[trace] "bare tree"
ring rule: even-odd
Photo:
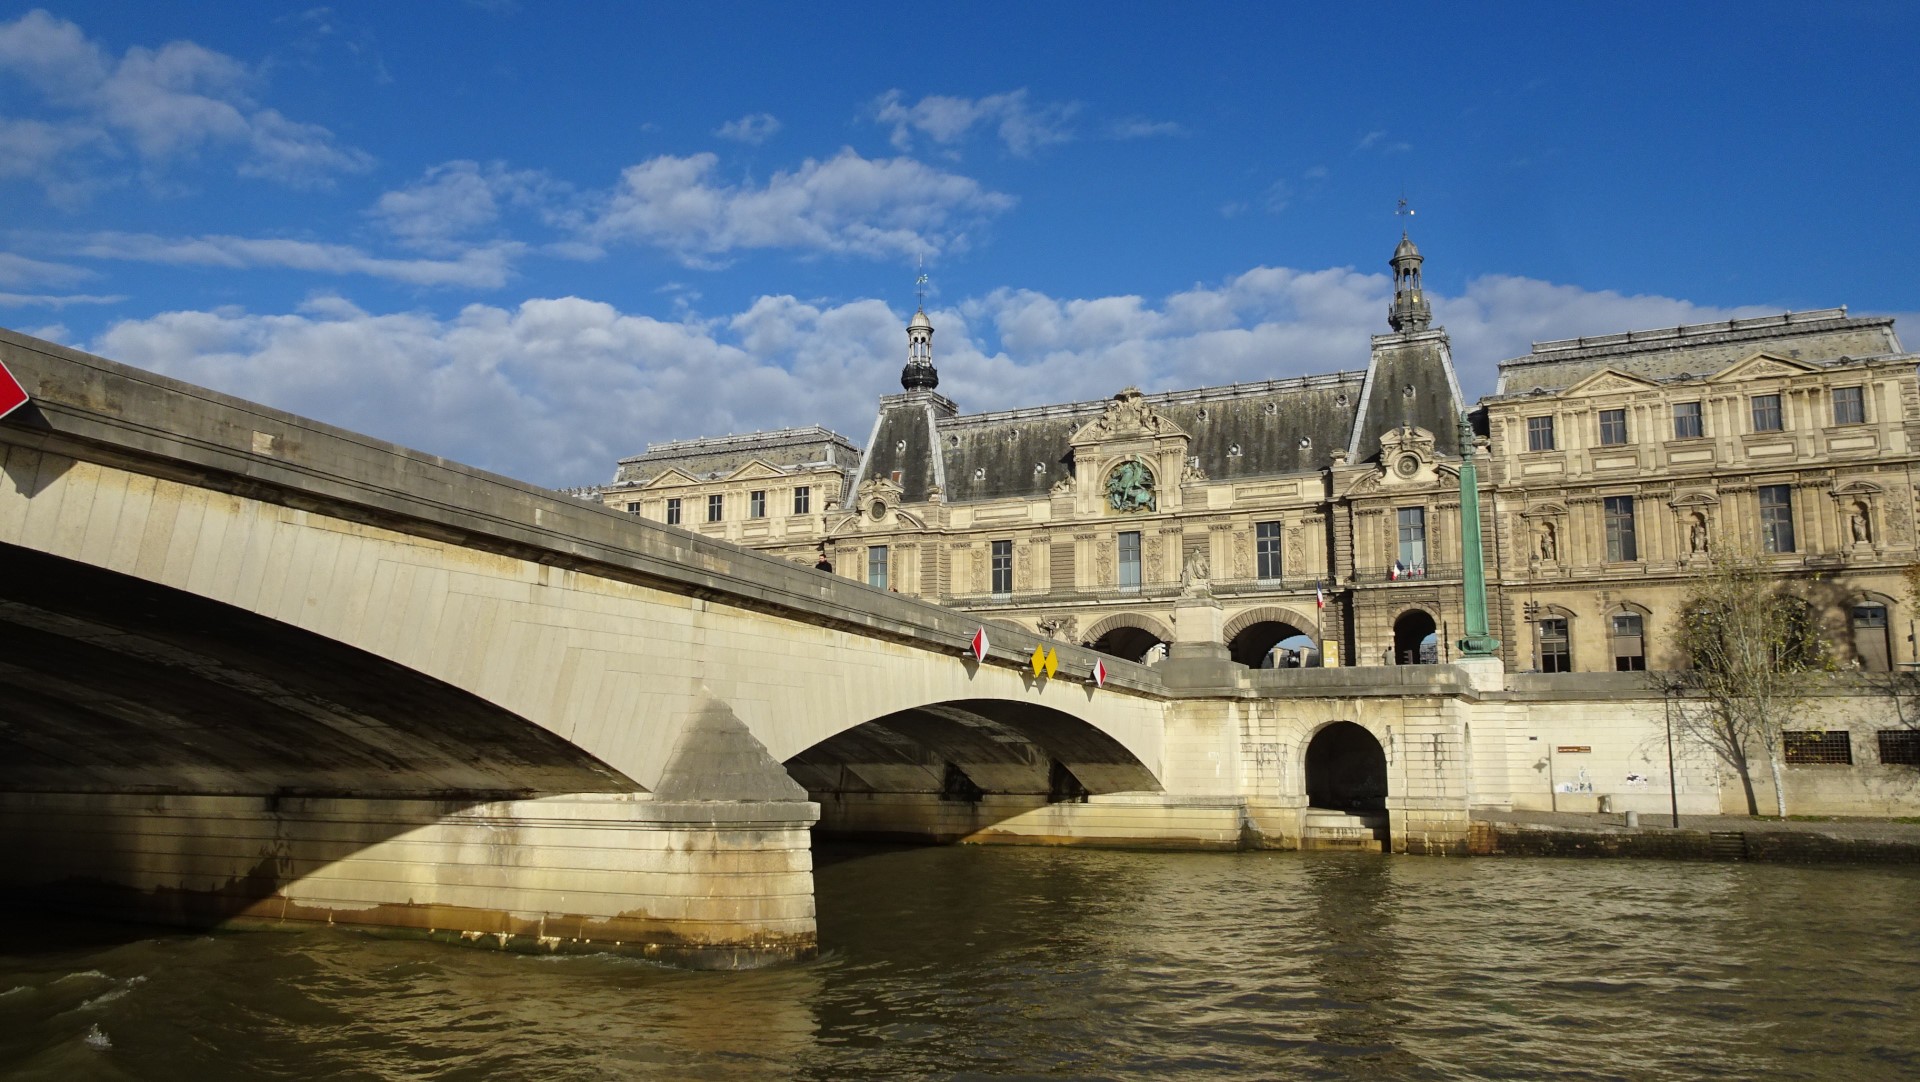
[[[1675,700],[1677,728],[1687,737],[1705,745],[1740,776],[1750,816],[1759,814],[1752,773],[1756,759],[1764,760],[1771,774],[1778,815],[1787,815],[1782,774],[1784,734],[1819,677],[1833,667],[1806,602],[1783,590],[1776,575],[1752,552],[1715,549],[1712,562],[1690,584],[1674,633],[1691,668],[1669,676],[1666,690],[1685,693]]]

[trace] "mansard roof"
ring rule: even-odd
[[[614,484],[644,483],[671,469],[695,478],[732,476],[752,462],[784,472],[803,467],[831,466],[846,471],[858,463],[860,452],[846,437],[817,425],[717,437],[707,437],[649,444],[643,453],[620,459]]]
[[[1071,476],[1070,445],[1076,432],[1103,415],[1112,401],[1105,399],[957,416],[908,395],[886,396],[859,480],[889,478],[897,470],[905,502],[922,500],[936,483],[949,503],[1047,495],[1057,482]],[[1187,454],[1212,481],[1307,472],[1326,467],[1334,450],[1345,448],[1357,415],[1365,373],[1356,371],[1142,395],[1141,401],[1189,438]]]
[[[1809,364],[1830,364],[1842,360],[1902,353],[1890,317],[1848,317],[1844,307],[1538,343],[1528,356],[1502,361],[1495,397],[1567,389],[1605,368],[1655,381],[1701,376],[1720,371],[1759,352]]]

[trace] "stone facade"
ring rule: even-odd
[[[1165,657],[1181,597],[1199,592],[1219,602],[1219,643],[1243,666],[1320,662],[1366,666],[1450,661],[1462,634],[1458,419],[1468,413],[1483,447],[1481,517],[1493,627],[1508,669],[1581,672],[1677,666],[1669,632],[1681,595],[1717,546],[1781,549],[1767,559],[1816,606],[1840,661],[1879,670],[1916,660],[1899,570],[1915,560],[1916,356],[1901,349],[1890,319],[1855,318],[1838,309],[1538,344],[1529,356],[1501,362],[1498,391],[1470,408],[1459,391],[1446,332],[1434,326],[1420,284],[1421,253],[1405,238],[1394,254],[1393,332],[1373,337],[1365,370],[1152,394],[1125,389],[1110,399],[968,415],[934,390],[930,321],[915,313],[902,393],[882,396],[871,439],[848,477],[844,502],[805,520],[680,523],[812,565],[825,554],[839,574],[1133,660]],[[775,480],[672,468],[653,452],[623,462],[608,505],[632,509],[634,487],[649,493],[638,513],[661,520],[656,493],[675,492],[688,510],[721,493],[727,508],[744,507],[741,487]],[[672,444],[681,455],[727,451],[733,438]]]

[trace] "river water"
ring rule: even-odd
[[[0,937],[0,1077],[62,1079],[430,1078],[435,1079],[1366,1078],[1887,1079],[1920,1077],[1920,869],[1486,858],[1466,860],[1322,854],[1164,854],[1050,848],[823,849],[816,875],[823,957],[810,963],[747,973],[685,973],[609,956],[531,957],[326,931],[197,935],[93,925],[30,928],[15,920]]]

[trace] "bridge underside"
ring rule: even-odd
[[[464,691],[305,630],[146,581],[9,545],[0,549],[0,760],[0,791],[163,793],[208,795],[396,797],[483,801],[556,794],[637,792],[641,787],[563,739]]]

